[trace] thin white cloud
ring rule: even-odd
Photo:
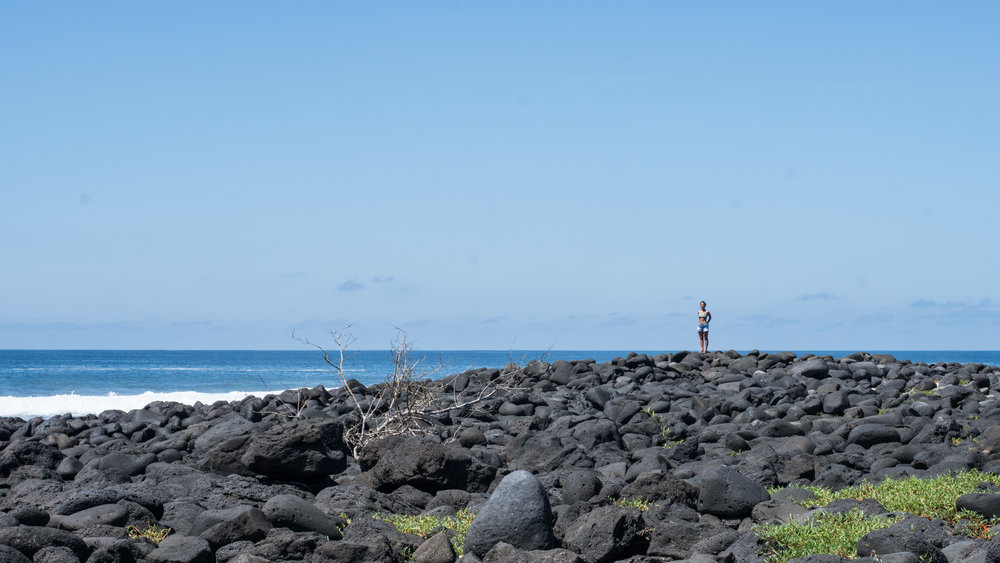
[[[336,286],[337,291],[346,292],[354,292],[359,291],[364,288],[364,285],[359,282],[357,278],[351,278],[343,282]]]
[[[231,328],[229,324],[221,321],[205,320],[200,321],[182,321],[169,323],[158,328],[170,330],[185,330],[198,329],[225,330]]]
[[[933,300],[925,299],[914,301],[911,306],[913,318],[922,322],[933,322],[938,325],[969,326],[971,322],[974,326],[983,327],[1000,324],[1000,308],[987,297],[975,303],[955,302],[938,302]]]
[[[78,332],[101,331],[136,331],[145,330],[146,327],[136,323],[120,322],[105,322],[83,323],[55,321],[53,322],[21,323],[0,323],[0,330],[23,331],[65,331]]]
[[[819,292],[817,293],[809,294],[805,294],[798,297],[797,301],[806,301],[829,300],[835,300],[839,298],[836,295],[829,292]]]
[[[960,308],[967,305],[963,302],[959,302],[951,301],[942,303],[931,299],[919,299],[912,302],[910,306],[913,308],[921,308],[925,309],[930,308],[950,308],[948,309]]]

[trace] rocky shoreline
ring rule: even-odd
[[[633,354],[600,364],[590,361],[532,362],[517,369],[517,384],[479,402],[427,416],[419,434],[388,437],[354,457],[344,441],[344,429],[358,418],[346,389],[313,388],[232,403],[201,404],[154,403],[141,410],[28,420],[0,418],[0,562],[197,562],[528,561],[574,562],[761,561],[761,544],[753,526],[800,517],[809,512],[793,501],[804,491],[793,485],[817,485],[834,489],[889,477],[940,475],[970,469],[1000,474],[1000,368],[977,364],[915,364],[888,356],[859,353],[840,358],[782,353],[681,353],[650,356]],[[968,539],[943,522],[909,517],[869,540],[871,561],[995,561],[1000,555],[1000,542]],[[445,531],[425,539],[401,532],[373,514],[450,515],[462,510],[478,513],[458,558]],[[433,382],[438,406],[473,397],[502,376],[500,370],[479,368]],[[169,527],[174,531],[162,542],[130,537],[128,528]],[[987,490],[966,504],[988,515],[1000,494]],[[645,512],[612,500],[641,499],[651,504]],[[350,387],[362,400],[376,392],[352,380]],[[812,556],[815,563],[842,560],[834,556]],[[878,513],[866,500],[865,511]]]

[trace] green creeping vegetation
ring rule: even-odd
[[[456,554],[462,556],[465,537],[476,514],[462,508],[453,516],[440,516],[421,515],[417,516],[375,513],[373,517],[390,523],[402,532],[424,538],[445,530],[453,530],[456,534],[451,539],[451,544]]]
[[[680,444],[684,443],[684,439],[676,440],[672,439],[672,430],[667,425],[664,417],[656,413],[651,408],[645,408],[642,412],[646,414],[659,426],[660,434],[664,439],[663,449],[668,449],[672,448]]]
[[[612,497],[608,497],[611,503],[616,506],[624,508],[634,508],[644,512],[646,511],[654,505],[654,503],[641,497],[633,499],[618,498]]]
[[[811,486],[803,487],[817,497],[801,503],[806,507],[813,508],[826,506],[835,500],[844,499],[862,500],[873,497],[888,511],[906,513],[934,519],[941,519],[959,527],[959,531],[971,537],[989,539],[989,528],[1000,523],[1000,518],[987,518],[972,511],[956,509],[956,501],[959,496],[974,492],[977,484],[986,481],[1000,486],[1000,476],[972,470],[955,474],[925,478],[909,477],[898,479],[888,478],[877,485],[866,482],[837,491]],[[829,553],[851,558],[856,557],[856,546],[861,537],[873,530],[887,527],[896,521],[888,518],[864,515],[861,511],[854,510],[846,514],[835,515],[829,514],[819,515],[806,522],[758,526],[757,531],[767,544],[766,557],[773,563],[783,563],[794,558],[817,553]]]
[[[820,487],[804,487],[815,495],[818,499],[805,502],[805,506],[815,507],[824,506],[835,500],[842,499],[863,500],[867,498],[873,498],[889,511],[907,512],[918,516],[945,520],[952,523],[970,515],[956,509],[955,502],[959,496],[974,492],[977,484],[986,481],[1000,486],[1000,475],[984,473],[974,469],[953,474],[922,478],[912,476],[901,479],[887,478],[877,485],[865,482],[833,492]]]
[[[872,531],[890,526],[897,520],[887,518],[867,516],[858,509],[842,514],[826,514],[818,516],[805,523],[792,523],[780,525],[764,525],[757,530],[758,534],[764,541],[767,547],[762,550],[762,554],[768,561],[784,563],[792,559],[813,554],[833,554],[849,558],[857,558],[857,543],[860,538]]]
[[[351,518],[344,512],[339,513],[340,521],[336,524],[341,533],[342,535],[345,530],[351,523]]]
[[[171,528],[159,526],[147,521],[147,525],[144,529],[134,525],[129,525],[125,527],[129,538],[136,539],[142,538],[150,540],[154,543],[158,543],[167,537],[173,531]]]

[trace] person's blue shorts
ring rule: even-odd
[[[698,333],[703,333],[701,332],[707,333],[709,329],[709,324],[707,323],[699,323],[698,326]]]

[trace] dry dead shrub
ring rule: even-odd
[[[422,360],[412,358],[413,347],[405,331],[397,327],[398,335],[392,346],[393,371],[386,375],[383,382],[367,387],[348,377],[347,365],[357,338],[346,329],[330,332],[336,349],[332,352],[306,339],[298,339],[320,350],[326,363],[336,375],[353,409],[352,421],[345,426],[344,439],[355,459],[371,444],[386,437],[418,433],[431,425],[434,418],[449,412],[473,408],[501,392],[515,390],[524,376],[523,369],[511,362],[501,370],[498,375],[471,393],[458,393],[449,383],[432,379],[444,366],[425,369],[421,366]]]

